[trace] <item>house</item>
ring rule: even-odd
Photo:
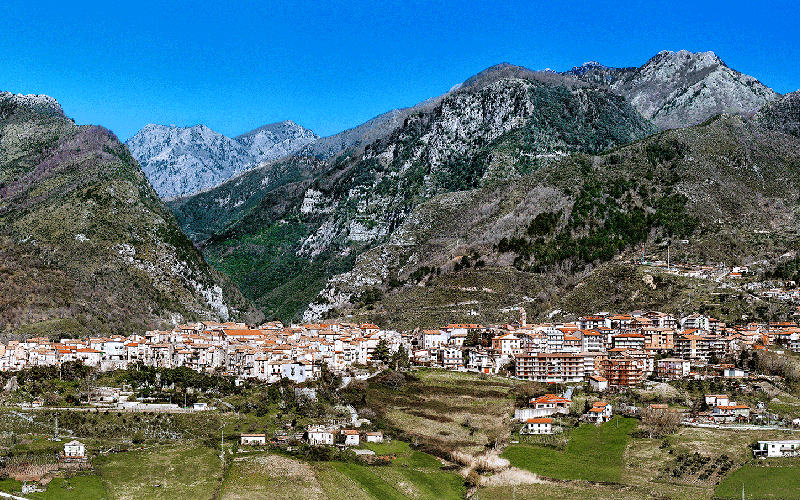
[[[358,431],[353,429],[341,429],[341,435],[344,436],[344,442],[345,446],[358,446],[360,442],[360,437]]]
[[[728,405],[718,405],[714,407],[710,415],[711,418],[716,421],[726,422],[730,422],[742,419],[747,419],[750,413],[750,409],[748,405],[742,404],[732,404]]]
[[[308,441],[310,445],[334,445],[334,434],[329,430],[323,427],[319,426],[312,426],[307,429],[308,437]]]
[[[756,447],[753,451],[755,457],[785,457],[800,456],[800,440],[785,440],[781,441],[758,441]]]
[[[520,434],[552,434],[552,418],[530,418],[525,421],[525,423],[520,430]]]
[[[604,391],[608,389],[608,380],[603,377],[599,376],[590,376],[589,381],[590,385],[593,391],[600,392]]]
[[[725,368],[723,371],[723,376],[727,378],[746,378],[746,372],[739,368]]]
[[[705,400],[705,404],[711,406],[725,406],[729,405],[730,401],[728,396],[723,394],[707,394],[704,396]]]
[[[80,442],[75,440],[69,442],[64,445],[64,450],[63,455],[66,457],[85,457],[85,445]]]
[[[551,394],[545,394],[547,395],[536,398],[530,400],[531,407],[527,408],[517,408],[515,411],[515,419],[522,421],[526,421],[531,418],[536,418],[549,416],[557,413],[564,414],[568,414],[571,401],[568,399]]]
[[[656,361],[657,369],[657,375],[662,378],[670,380],[681,379],[688,376],[690,371],[690,361],[688,360],[677,358],[663,358]]]
[[[366,442],[371,443],[382,443],[384,439],[382,432],[378,431],[374,432],[368,432],[365,434],[365,438]]]
[[[602,423],[610,420],[613,415],[612,404],[600,401],[602,402],[594,402],[588,412],[584,414],[584,418],[589,421],[595,423]]]
[[[266,445],[266,434],[242,434],[240,438],[240,445]]]

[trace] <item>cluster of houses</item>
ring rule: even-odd
[[[553,417],[565,416],[570,413],[572,401],[566,397],[553,394],[546,395],[531,398],[527,406],[515,409],[515,419],[522,423],[519,434],[551,434],[560,430],[553,425]],[[712,423],[719,424],[748,421],[751,414],[751,409],[749,405],[731,401],[727,395],[721,394],[706,394],[704,398],[708,411],[701,411],[691,415],[687,409],[681,416],[684,421]],[[604,401],[596,401],[588,405],[588,410],[580,418],[585,422],[601,424],[610,420],[614,414],[612,403]],[[677,412],[676,408],[670,408],[667,404],[659,403],[652,403],[648,405],[649,410],[656,412]],[[635,407],[625,407],[625,413],[634,414],[642,409]]]
[[[253,328],[241,323],[202,322],[178,326],[169,331],[150,331],[125,337],[50,340],[37,338],[0,344],[0,371],[19,370],[30,366],[57,365],[66,361],[77,361],[106,370],[126,368],[140,363],[157,367],[188,367],[195,370],[274,382],[284,378],[299,383],[316,378],[324,366],[336,373],[350,373],[353,368],[375,362],[376,349],[382,340],[390,353],[403,348],[414,364],[495,374],[503,370],[520,379],[549,383],[589,382],[598,390],[636,385],[651,375],[666,379],[678,379],[697,375],[690,370],[727,357],[737,357],[742,351],[777,344],[800,352],[800,327],[793,323],[752,324],[731,327],[700,313],[678,318],[659,311],[635,311],[628,314],[600,313],[583,317],[572,323],[527,324],[523,313],[519,324],[486,326],[474,324],[451,324],[437,330],[417,330],[403,333],[369,324],[305,324],[285,326],[276,321]],[[724,367],[726,376],[745,376],[744,372],[731,366]]]
[[[679,318],[657,311],[637,311],[629,314],[615,315],[604,313],[583,317],[574,323],[526,325],[508,328],[508,332],[493,338],[492,347],[495,363],[485,363],[495,369],[504,363],[512,367],[516,378],[547,383],[568,383],[589,382],[598,390],[609,388],[617,389],[638,384],[651,375],[667,380],[701,376],[691,371],[693,367],[706,367],[713,362],[725,377],[744,377],[746,372],[731,365],[718,365],[720,360],[739,357],[740,352],[777,345],[800,352],[800,327],[793,323],[754,324],[730,327],[713,318],[698,313]],[[442,356],[444,365],[455,356]]]
[[[396,351],[402,345],[410,349],[412,335],[402,335],[394,331],[383,330],[372,324],[308,324],[285,327],[280,322],[272,322],[253,328],[241,323],[200,322],[192,324],[180,325],[169,331],[149,331],[141,335],[80,339],[63,339],[59,342],[52,342],[44,338],[34,338],[0,344],[0,371],[20,370],[30,366],[57,365],[71,361],[79,361],[102,370],[124,369],[141,363],[148,366],[172,368],[187,367],[200,372],[212,372],[243,378],[252,378],[273,382],[286,378],[298,384],[319,376],[323,365],[338,373],[345,373],[354,365],[368,365],[372,360],[375,349],[380,341],[384,340],[390,352]]]

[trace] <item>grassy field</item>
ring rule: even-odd
[[[217,451],[197,443],[186,442],[177,444],[152,447],[145,450],[106,455],[95,458],[93,463],[108,493],[107,498],[118,500],[169,500],[177,498],[211,498],[220,482],[222,471]]]
[[[522,445],[513,445],[508,447],[502,455],[510,461],[512,466],[527,470],[548,477],[559,479],[579,479],[592,481],[619,482],[624,462],[623,458],[629,435],[637,427],[637,420],[618,417],[600,426],[585,424],[574,430],[569,443],[564,451],[558,451],[554,449]]]
[[[771,498],[800,498],[800,466],[765,467],[746,465],[728,475],[718,486],[714,492],[717,497],[734,499],[741,498],[742,485],[744,484],[745,498],[758,498],[762,499]]]
[[[99,477],[93,474],[79,474],[68,478],[57,477],[50,481],[45,492],[38,492],[25,495],[34,500],[100,500],[108,498],[105,486]]]
[[[219,495],[220,500],[242,500],[246,499],[269,500],[288,499],[343,500],[347,499],[380,500],[431,499],[460,500],[464,493],[463,479],[457,474],[441,471],[438,460],[425,454],[409,450],[407,444],[403,447],[392,443],[392,453],[399,457],[388,466],[370,466],[353,463],[331,462],[306,462],[275,454],[265,454],[236,458],[227,474]]]

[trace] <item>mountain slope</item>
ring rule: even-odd
[[[574,79],[534,72],[503,64],[441,97],[437,105],[410,113],[396,131],[363,147],[363,151],[310,167],[311,176],[304,176],[254,197],[253,184],[245,175],[206,193],[170,203],[183,227],[201,244],[208,261],[234,278],[246,295],[257,302],[267,314],[285,319],[295,317],[322,287],[329,276],[347,270],[366,248],[385,241],[418,205],[440,193],[473,189],[523,175],[572,152],[599,152],[643,137],[655,131],[623,98],[604,89],[596,89]],[[207,215],[213,203],[213,216]]]
[[[23,325],[49,321],[57,334],[60,322],[67,321],[95,334],[130,332],[182,319],[242,317],[249,306],[237,290],[206,265],[201,255],[181,231],[126,148],[109,130],[94,126],[76,126],[51,98],[24,96],[2,93],[0,97],[0,284],[0,331],[7,333]]]
[[[700,291],[704,285],[669,277],[653,279],[628,266],[603,262],[635,258],[644,242],[650,259],[666,259],[666,240],[673,240],[673,263],[748,265],[768,271],[796,249],[800,235],[800,138],[796,133],[800,117],[800,93],[794,93],[768,104],[751,118],[725,114],[700,126],[666,131],[600,156],[575,155],[542,167],[526,176],[480,189],[439,195],[417,206],[387,240],[359,256],[353,269],[332,278],[304,316],[308,319],[355,312],[355,318],[406,327],[432,327],[443,322],[508,322],[517,314],[508,307],[524,304],[529,318],[546,319],[546,314],[557,309],[574,316],[601,310],[620,311],[657,306],[674,313],[700,309],[729,321],[741,319],[741,314],[769,320],[781,318],[747,293],[736,289]],[[732,296],[732,301],[720,301],[719,296]]]
[[[149,124],[126,142],[135,158],[139,161],[148,179],[162,198],[169,198],[187,195],[216,186],[237,174],[264,162],[285,156],[318,139],[314,133],[290,121],[286,121],[264,126],[239,136],[235,140],[218,133],[202,124],[187,128]]]

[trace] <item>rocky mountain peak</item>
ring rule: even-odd
[[[628,99],[641,114],[662,129],[683,127],[700,123],[722,112],[740,114],[752,112],[779,95],[754,78],[729,68],[713,51],[694,53],[685,50],[660,52],[641,67],[632,71],[627,71],[612,83],[612,90]]]
[[[52,97],[41,94],[30,94],[26,95],[7,92],[0,92],[0,117],[4,118],[20,109],[47,115],[65,116],[63,110],[57,100]]]
[[[263,126],[233,139],[215,131],[203,124],[185,127],[150,124],[143,128],[126,143],[160,197],[167,198],[189,195],[218,185],[235,175],[265,162],[288,155],[320,139],[317,135],[292,121],[288,120]]]

